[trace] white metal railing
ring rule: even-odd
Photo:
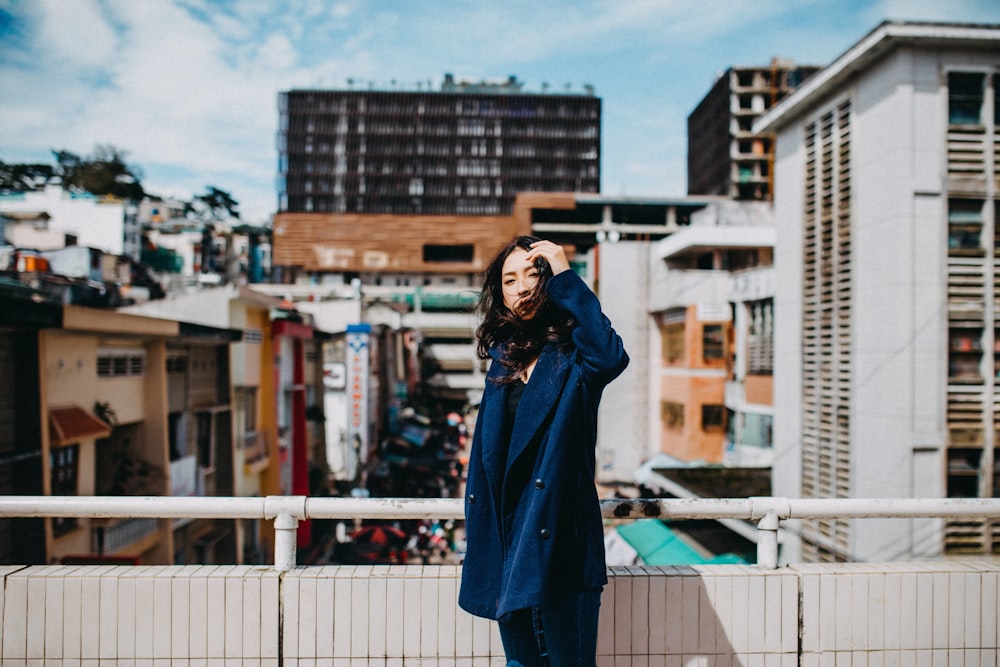
[[[265,519],[275,521],[275,568],[280,572],[290,571],[296,565],[296,531],[299,521],[312,519],[463,519],[462,499],[362,498],[338,498],[294,496],[238,497],[100,496],[0,496],[0,517],[157,518],[198,518]],[[714,519],[754,520],[757,525],[757,564],[761,569],[777,568],[779,523],[786,519],[855,518],[1000,518],[1000,499],[815,499],[768,497],[754,497],[743,499],[617,499],[600,501],[605,518]]]

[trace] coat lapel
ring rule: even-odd
[[[547,345],[539,356],[535,367],[522,395],[514,425],[506,463],[506,470],[510,470],[512,464],[528,445],[557,402],[570,369],[569,359],[554,345]]]
[[[501,366],[494,358],[488,373],[481,404],[481,410],[476,422],[481,422],[480,431],[483,464],[490,490],[499,498],[498,494],[504,471],[501,453],[505,449],[499,441],[503,437],[506,385],[497,385],[493,380],[504,372]]]

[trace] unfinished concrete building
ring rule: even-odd
[[[773,165],[774,145],[772,135],[752,132],[753,121],[798,87],[804,80],[820,68],[813,66],[799,66],[791,61],[775,58],[766,67],[731,67],[720,75],[709,92],[698,104],[688,117],[688,195],[719,195],[741,200],[770,201],[773,193]]]

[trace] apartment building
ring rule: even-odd
[[[0,238],[0,244],[7,242],[16,246],[47,250],[73,245],[92,247],[113,255],[125,255],[134,260],[139,260],[141,247],[141,230],[135,205],[110,196],[97,196],[89,193],[69,192],[57,184],[49,184],[39,191],[0,193],[0,218],[7,217],[10,221],[7,226],[6,240]]]
[[[717,202],[694,214],[691,225],[658,242],[654,251],[656,268],[651,277],[649,309],[655,323],[659,349],[655,359],[659,420],[654,439],[660,452],[682,464],[718,464],[768,466],[771,462],[770,424],[774,414],[771,392],[773,297],[773,263],[774,231],[769,207],[761,202]]]
[[[394,90],[290,90],[279,95],[279,128],[278,211],[292,213],[470,215],[510,215],[517,192],[534,191],[598,192],[600,188],[601,100],[589,86],[578,92],[528,93],[514,76],[500,82],[467,82],[447,74],[440,89]]]
[[[996,55],[1000,47],[1000,26],[887,21],[876,27],[756,122],[753,131],[776,134],[775,181],[776,252],[774,398],[783,411],[775,423],[774,494],[796,497],[1000,497],[1000,399],[1000,245],[998,207],[1000,192],[1000,75]],[[993,521],[951,519],[904,522],[823,520],[805,522],[786,537],[785,554],[789,560],[887,560],[966,553],[1000,553],[1000,525]]]
[[[5,494],[72,495],[187,495],[186,489],[206,495],[227,494],[217,480],[226,477],[224,463],[231,448],[228,425],[229,383],[206,361],[217,358],[241,332],[232,331],[47,301],[30,288],[5,285],[0,296],[0,361],[4,390],[0,394],[0,487]],[[156,564],[184,562],[199,550],[206,563],[233,562],[233,551],[222,522],[200,521],[183,524],[164,519],[56,518],[0,523],[0,557],[5,562],[114,562]],[[177,429],[170,406],[191,417],[191,431]],[[177,373],[180,354],[199,359]],[[185,380],[208,380],[195,387]],[[188,456],[191,467],[176,464]]]
[[[688,116],[688,150],[687,161],[688,193],[692,195],[720,195],[739,200],[771,200],[774,189],[772,164],[774,152],[773,137],[769,133],[753,131],[753,122],[799,86],[819,68],[815,66],[802,66],[785,59],[773,58],[769,65],[761,67],[742,66],[729,68],[718,77],[708,93]]]

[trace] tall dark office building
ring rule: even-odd
[[[460,83],[447,74],[440,90],[391,91],[387,90],[294,90],[280,93],[278,211],[289,212],[448,215],[510,215],[518,191],[547,191],[596,193],[600,191],[601,101],[587,85],[581,93],[526,93],[514,76],[502,82]]]
[[[752,124],[756,119],[795,89],[809,76],[820,68],[815,66],[799,66],[789,61],[774,58],[768,67],[732,67],[720,75],[709,92],[688,116],[687,125],[688,140],[687,173],[689,195],[719,195],[741,200],[771,200],[773,192],[773,140],[771,136],[752,133]]]

